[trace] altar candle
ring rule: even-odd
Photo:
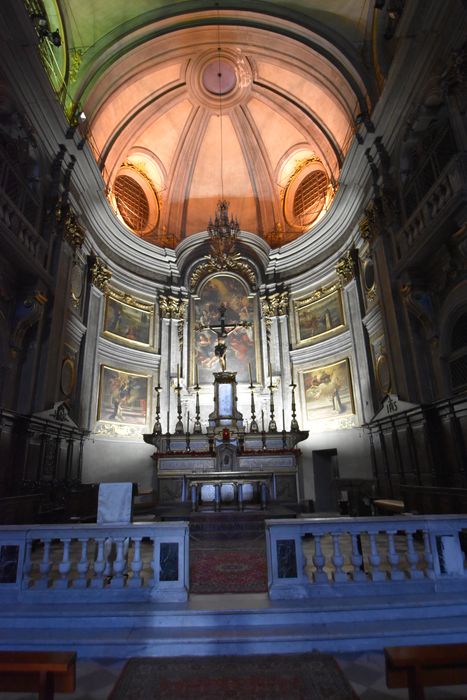
[[[177,365],[177,385],[181,384],[180,383],[180,367],[178,363]]]
[[[195,378],[196,386],[199,386],[199,370],[198,365],[196,365],[195,370]]]
[[[190,417],[190,413],[188,410],[187,415],[186,428],[186,432],[189,433],[189,427]]]
[[[271,382],[272,384],[272,371],[271,362],[269,362],[269,374]]]
[[[285,433],[285,412],[283,408],[282,410],[283,426],[283,430]]]
[[[168,409],[167,412],[167,433],[170,433],[170,409]]]
[[[251,385],[253,384],[252,377],[251,363],[248,363],[249,372],[250,384]]]
[[[264,421],[264,410],[261,411],[262,423],[262,430],[264,433],[265,428]]]

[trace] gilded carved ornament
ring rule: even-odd
[[[153,313],[153,304],[139,300],[127,293],[112,287],[108,287],[108,296],[115,299],[120,302],[127,304],[136,308],[140,309],[149,313]]]
[[[253,290],[256,288],[256,276],[254,270],[249,264],[242,260],[238,252],[233,255],[227,255],[224,257],[217,257],[211,254],[205,258],[206,261],[197,266],[191,275],[189,288],[191,293],[195,291],[200,281],[207,275],[212,273],[226,270],[235,272],[245,279]]]
[[[108,283],[112,275],[111,271],[106,266],[100,258],[96,256],[94,261],[90,269],[91,283],[97,288],[106,294],[108,291]]]
[[[177,297],[169,295],[159,295],[159,309],[161,318],[177,320],[178,321],[183,321],[185,316],[185,312],[188,301],[187,299],[181,299]]]
[[[346,255],[340,258],[337,263],[335,269],[337,274],[340,278],[343,284],[349,283],[355,276],[355,268],[353,252],[349,251]]]
[[[305,298],[293,301],[297,310],[305,306],[308,306],[309,304],[338,290],[341,289],[342,285],[340,281],[329,286],[316,289],[313,293]]]
[[[71,246],[75,252],[82,247],[85,239],[85,229],[80,225],[76,216],[70,209],[65,215],[64,224],[64,238]]]
[[[283,316],[288,314],[289,302],[289,293],[286,289],[282,291],[268,294],[260,298],[261,308],[263,316],[269,318],[276,316]]]

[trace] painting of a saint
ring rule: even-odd
[[[296,302],[296,307],[298,334],[298,338],[299,342],[312,342],[317,339],[321,339],[339,330],[344,328],[344,318],[339,289],[333,292],[325,295],[313,300],[313,298]]]
[[[112,421],[129,424],[145,424],[147,420],[148,384],[149,377],[147,376],[130,373],[102,366],[101,371],[100,393],[99,398],[98,420]]]
[[[304,372],[303,377],[306,411],[309,426],[313,427],[319,423],[323,428],[323,422],[327,423],[328,429],[335,429],[339,428],[343,418],[347,418],[355,413],[350,375],[349,361],[346,359],[336,363]]]
[[[255,372],[255,356],[253,303],[243,282],[234,276],[224,274],[210,278],[202,287],[195,303],[194,344],[194,363],[198,368],[200,382],[212,382],[212,373],[225,370],[237,373],[237,381],[249,381],[249,364]]]
[[[108,296],[106,304],[106,309],[104,325],[104,330],[105,334],[124,341],[128,344],[150,346],[151,340],[152,312],[123,302],[110,296]]]

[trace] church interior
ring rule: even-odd
[[[463,0],[218,0],[169,2],[165,0],[3,0],[0,29],[0,581],[2,652],[72,649],[86,659],[330,652],[341,655],[340,668],[351,669],[346,653],[368,654],[360,666],[384,676],[384,646],[467,644],[467,156],[467,6]],[[392,697],[389,684],[374,689],[355,675],[352,691],[367,700]],[[426,698],[455,697],[447,691],[425,689]],[[121,680],[113,700],[128,700]],[[122,638],[110,628],[116,615]],[[467,666],[456,681],[467,683]]]

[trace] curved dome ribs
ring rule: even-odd
[[[255,203],[258,224],[256,232],[267,239],[269,234],[281,220],[280,209],[277,205],[278,200],[277,189],[274,184],[273,167],[267,154],[267,150],[255,123],[248,110],[246,105],[236,111],[232,119],[250,176],[253,191],[255,195]]]
[[[109,168],[107,162],[113,151],[113,159],[118,167],[125,151],[129,149],[130,143],[134,141],[134,134],[143,131],[145,124],[155,116],[151,109],[152,107],[159,117],[165,111],[169,110],[172,104],[178,101],[181,96],[185,96],[185,83],[170,86],[158,93],[150,96],[146,101],[127,114],[123,116],[117,127],[109,133],[108,139],[98,154],[98,164],[101,170],[105,169],[110,175],[115,166]]]
[[[341,37],[333,52],[329,37],[316,35],[310,21],[301,27],[272,13],[262,14],[257,10],[223,8],[222,12],[188,8],[185,4],[182,11],[162,19],[146,16],[151,24],[135,26],[112,45],[103,34],[83,67],[82,78],[76,93],[88,101],[82,105],[88,116],[89,129],[95,143],[96,157],[109,186],[132,153],[134,162],[142,152],[149,163],[152,154],[159,180],[154,189],[163,192],[158,227],[151,239],[155,243],[160,230],[175,245],[188,235],[204,230],[219,198],[229,199],[243,229],[256,233],[274,246],[302,233],[290,230],[282,240],[274,234],[287,229],[282,197],[292,174],[309,158],[319,158],[332,186],[336,183],[353,134],[356,113],[367,108],[367,93],[354,48]],[[203,72],[215,60],[220,30],[226,72],[230,71],[230,82],[218,106]]]

